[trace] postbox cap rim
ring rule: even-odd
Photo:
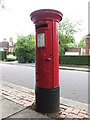
[[[62,17],[63,15],[60,11],[52,9],[39,9],[41,10],[36,10],[30,14],[31,19],[34,23],[38,18],[37,16],[41,17],[39,16],[41,16],[42,17],[42,15],[45,20],[45,15],[49,15],[48,18],[46,16],[46,19],[49,19],[52,17],[50,15],[53,15],[53,19],[54,19],[54,15],[59,17],[55,18],[55,20],[56,18],[58,22],[62,20]],[[42,18],[41,18],[41,19],[42,19]]]

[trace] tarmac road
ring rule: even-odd
[[[90,102],[88,100],[88,72],[78,71],[67,70],[63,70],[59,69],[59,73],[60,87],[60,96],[64,98],[75,100],[81,102],[86,103]],[[9,82],[22,86],[27,87],[31,89],[35,89],[35,67],[22,66],[16,65],[0,64],[0,70],[2,66],[2,79],[0,76],[0,80],[1,79],[5,81]]]

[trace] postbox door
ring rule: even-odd
[[[52,52],[52,37],[50,29],[49,28],[47,29],[40,29],[35,32],[37,32],[36,37],[36,86],[43,88],[51,88],[53,87],[52,72],[52,63],[53,65],[52,61],[53,63],[52,55],[53,57]],[[48,38],[50,39],[47,39]]]

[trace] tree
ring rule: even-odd
[[[70,48],[70,46],[72,44],[75,45],[76,43],[74,42],[75,40],[73,36],[67,36],[67,40],[66,40],[66,36],[65,35],[61,35],[61,33],[59,32],[59,55],[64,55],[66,50],[67,51],[67,48]],[[61,38],[62,38],[62,39]],[[67,40],[68,40],[68,41]]]
[[[24,62],[30,62],[31,60],[35,60],[35,48],[34,35],[31,35],[31,34],[27,36],[19,35],[18,36],[17,43],[16,44],[15,53],[17,57],[19,62],[21,62],[22,59],[24,59]]]
[[[78,47],[83,48],[85,48],[85,36],[83,36],[83,37],[78,45]]]
[[[67,51],[68,46],[66,46],[70,43],[72,43],[76,44],[75,41],[74,34],[80,30],[79,27],[81,25],[81,21],[78,21],[74,23],[72,22],[67,18],[66,19],[59,23],[59,29],[58,27],[59,37],[59,49],[62,49],[62,53],[59,55],[62,55],[66,52],[64,51]]]
[[[70,21],[68,18],[65,18],[64,20],[59,23],[59,27],[58,30],[60,31],[61,35],[65,35],[66,39],[67,40],[68,40],[67,37],[69,36],[73,36],[74,34],[75,33],[79,31],[80,30],[79,27],[81,25],[81,21],[76,21],[75,23]]]
[[[76,43],[69,43],[68,45],[67,43],[67,48],[74,48],[78,47]]]

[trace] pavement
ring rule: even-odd
[[[31,119],[41,120],[45,119],[48,120],[65,119],[63,120],[69,119],[74,120],[81,119],[85,120],[86,119],[90,119],[90,112],[88,108],[90,108],[87,104],[78,102],[63,98],[60,98],[60,109],[58,113],[54,113],[50,114],[49,113],[45,114],[40,113],[35,111],[35,91],[31,89],[30,89],[20,86],[7,82],[3,81],[0,81],[0,108],[1,106],[0,113],[1,113],[0,116],[1,119],[4,120],[4,119],[7,120],[15,118],[20,119],[24,119],[22,118],[33,120]]]
[[[90,72],[90,67],[86,66],[81,66],[83,65],[79,66],[81,65],[70,65],[72,66],[68,65],[63,65],[65,66],[59,66],[59,69],[68,70],[79,71]],[[35,67],[35,63],[18,63],[18,61],[6,62],[0,61],[0,63],[4,64],[17,65],[25,66],[30,67]]]

